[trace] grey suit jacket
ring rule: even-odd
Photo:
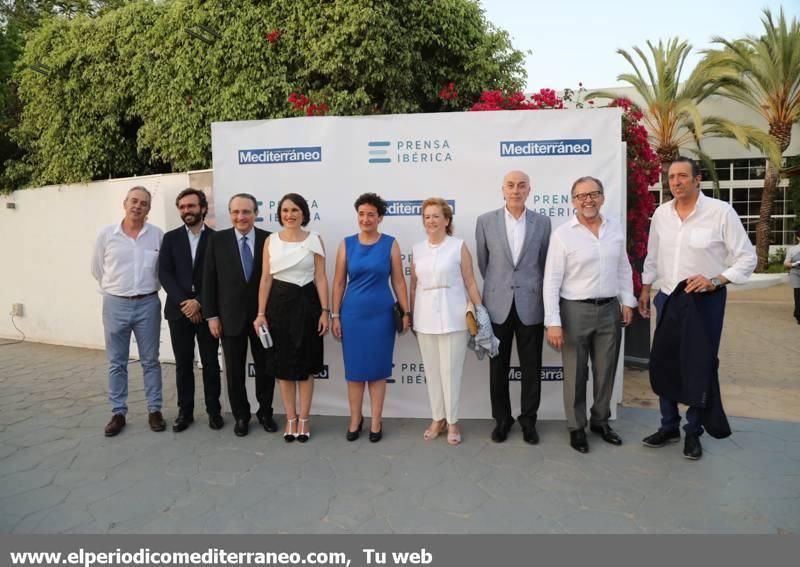
[[[484,279],[483,294],[483,301],[494,324],[502,324],[507,319],[513,301],[522,324],[529,325],[542,323],[544,319],[543,297],[542,292],[544,271],[551,230],[550,218],[526,209],[526,234],[517,264],[514,265],[506,231],[503,208],[486,213],[478,217],[476,227],[476,239],[478,266]]]

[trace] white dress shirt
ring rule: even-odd
[[[632,272],[626,250],[626,238],[619,224],[603,216],[597,237],[574,216],[570,221],[559,226],[551,235],[543,281],[543,296],[545,313],[544,326],[561,326],[559,302],[561,298],[572,300],[609,298],[617,297],[624,306],[635,307],[637,302],[633,294]]]
[[[191,254],[193,266],[194,265],[197,251],[202,234],[205,229],[205,225],[203,223],[200,230],[195,234],[188,225],[184,225],[186,230],[190,245]]]
[[[675,209],[675,200],[658,206],[652,218],[647,252],[642,278],[643,284],[652,284],[658,280],[658,286],[663,293],[670,294],[680,282],[688,277],[699,274],[707,278],[722,275],[733,283],[745,283],[755,268],[757,261],[756,252],[736,212],[728,203],[705,196],[701,191],[694,210],[682,221]]]
[[[105,226],[98,235],[93,253],[91,271],[99,285],[100,291],[111,295],[127,297],[148,294],[159,290],[160,286],[157,275],[159,249],[163,236],[163,230],[147,222],[134,240],[122,230],[121,223]]]
[[[526,233],[526,217],[527,209],[523,208],[521,215],[518,219],[513,216],[507,208],[504,208],[506,233],[509,245],[511,250],[513,263],[516,265],[519,259]]]

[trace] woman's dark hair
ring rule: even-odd
[[[372,206],[376,209],[378,216],[382,217],[385,216],[387,209],[387,202],[375,193],[368,192],[360,195],[354,203],[355,210],[357,211],[361,205],[368,205]]]
[[[310,212],[308,204],[305,198],[296,193],[290,193],[283,196],[278,203],[277,210],[278,221],[281,226],[283,226],[281,215],[281,211],[284,201],[288,200],[294,203],[301,211],[303,215],[303,219],[300,225],[304,227],[310,222]]]

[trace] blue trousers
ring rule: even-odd
[[[103,318],[106,352],[109,365],[108,392],[113,414],[126,415],[128,408],[127,404],[128,390],[128,364],[131,332],[135,336],[142,365],[145,393],[147,400],[148,412],[160,411],[162,406],[162,378],[159,360],[160,324],[161,303],[157,294],[139,299],[127,299],[105,294],[103,301]]]
[[[718,356],[724,317],[727,290],[723,288],[708,295],[699,305],[710,343],[716,358]],[[659,396],[659,404],[662,417],[660,431],[671,432],[679,429],[681,418],[677,402]],[[685,432],[699,437],[703,433],[701,408],[695,407],[689,407],[686,414],[687,423],[684,427]],[[660,320],[668,295],[659,291],[653,301],[655,307],[657,311],[657,324]]]

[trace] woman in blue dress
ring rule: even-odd
[[[369,387],[371,406],[370,442],[378,442],[382,437],[382,414],[387,378],[391,376],[394,344],[396,332],[393,309],[396,297],[403,312],[403,333],[409,328],[410,320],[406,282],[403,274],[400,248],[393,237],[377,232],[386,210],[386,202],[375,193],[364,193],[355,201],[355,208],[358,215],[359,233],[345,238],[338,247],[333,286],[332,334],[342,340],[350,413],[350,422],[346,436],[348,441],[358,440],[363,424],[362,408],[365,384]]]

